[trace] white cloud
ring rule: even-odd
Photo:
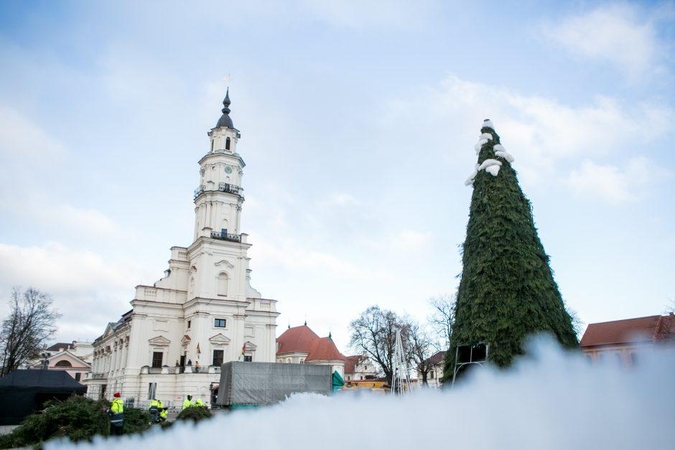
[[[419,26],[425,19],[429,18],[434,2],[430,0],[417,1],[414,5],[414,14],[410,14],[413,10],[410,3],[403,0],[391,0],[387,2],[383,2],[376,0],[350,0],[334,1],[312,0],[297,0],[300,7],[316,17],[339,28],[361,28],[366,27],[407,28]]]
[[[64,315],[58,322],[58,337],[67,340],[78,338],[92,338],[101,333],[108,322],[116,320],[121,313],[129,309],[128,302],[133,298],[133,288],[145,274],[140,268],[127,261],[109,261],[100,255],[88,250],[80,250],[67,247],[59,243],[51,242],[41,246],[23,247],[0,243],[0,292],[5,298],[14,286],[34,287],[53,296],[55,308]]]
[[[646,158],[642,157],[637,157],[629,160],[623,168],[612,165],[600,165],[588,160],[583,161],[580,168],[573,171],[565,181],[575,194],[584,197],[592,197],[608,201],[616,204],[636,201],[644,197],[646,191],[650,185],[670,176],[670,172],[656,165]]]
[[[361,206],[360,202],[355,198],[349,194],[345,193],[335,193],[330,196],[330,198],[322,203],[322,205],[327,206],[345,207],[346,206]]]
[[[266,241],[260,236],[256,236],[255,245],[251,252],[251,257],[255,259],[257,267],[264,267],[267,271],[276,266],[289,271],[299,271],[308,275],[328,274],[339,279],[348,279],[364,281],[385,278],[385,274],[380,270],[364,267],[355,261],[345,259],[331,253],[307,249],[287,239],[280,239],[273,242]]]
[[[42,165],[52,163],[65,155],[65,150],[61,144],[22,114],[15,110],[4,106],[0,106],[0,161],[6,164],[10,161],[19,161],[25,164],[31,164],[38,163]]]
[[[541,27],[543,35],[572,54],[592,60],[605,62],[613,65],[632,79],[659,71],[661,60],[668,51],[658,39],[655,22],[648,18],[641,18],[638,6],[626,4],[610,4],[601,6],[594,10],[584,14],[565,18],[558,24],[547,24]]]
[[[550,98],[523,95],[503,88],[463,80],[455,76],[451,76],[443,82],[440,89],[433,91],[424,100],[408,102],[410,112],[421,117],[430,117],[430,108],[437,120],[447,123],[452,123],[461,134],[467,129],[476,129],[475,139],[461,147],[455,146],[452,150],[452,157],[466,162],[466,174],[471,174],[474,154],[473,146],[477,140],[482,119],[488,117],[492,119],[505,147],[516,159],[514,166],[518,171],[522,182],[527,185],[535,185],[550,181],[554,175],[563,176],[571,170],[570,164],[576,165],[580,157],[591,158],[613,158],[633,152],[670,133],[675,116],[675,112],[671,107],[649,102],[628,106],[610,97],[597,97],[580,106],[571,106]],[[390,117],[386,121],[397,123],[396,118]]]
[[[80,236],[86,235],[95,236],[104,236],[111,238],[120,236],[121,232],[120,227],[109,218],[99,211],[92,209],[81,209],[68,204],[59,204],[55,205],[45,205],[45,207],[31,209],[32,216],[31,219],[36,219],[45,223],[49,223],[51,227],[58,227]]]
[[[391,252],[398,253],[415,253],[428,248],[431,243],[433,236],[431,232],[421,232],[413,230],[403,230],[394,237],[389,243]]]
[[[50,229],[58,229],[79,235],[103,236],[119,236],[120,229],[112,220],[99,211],[89,208],[79,208],[70,204],[54,200],[55,192],[61,182],[68,183],[67,176],[61,175],[55,178],[54,173],[62,171],[69,154],[65,147],[27,117],[12,109],[0,106],[0,210],[27,222],[49,224]]]

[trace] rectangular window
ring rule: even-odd
[[[148,399],[149,400],[150,400],[154,399],[156,395],[157,383],[155,382],[151,382],[150,384],[149,382]]]
[[[75,374],[75,380],[79,382],[81,380],[81,376],[82,374],[78,372],[78,373]]]
[[[153,352],[152,365],[153,368],[160,368],[162,367],[163,353],[164,352]]]
[[[212,364],[219,367],[223,364],[224,354],[224,350],[214,350],[213,353],[213,360]]]
[[[191,327],[191,320],[188,320],[187,323],[187,329],[190,329]]]
[[[223,319],[218,318],[214,319],[214,327],[221,328],[225,328],[226,326],[226,319]]]
[[[252,355],[244,355],[244,361],[247,362],[252,362]]]

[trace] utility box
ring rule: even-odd
[[[221,365],[221,376],[216,405],[231,409],[250,407],[270,404],[282,401],[294,393],[316,393],[324,395],[330,395],[332,391],[332,370],[330,366],[299,364],[267,363],[232,361]]]

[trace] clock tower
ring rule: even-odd
[[[200,181],[199,186],[195,191],[195,222],[194,239],[201,237],[212,237],[222,239],[236,239],[240,232],[240,215],[244,198],[241,182],[245,165],[244,161],[237,152],[237,143],[242,134],[234,127],[230,115],[229,89],[223,102],[222,115],[213,129],[208,134],[210,138],[210,151],[199,161],[200,167]]]
[[[164,277],[153,284],[137,286],[131,309],[119,322],[109,325],[103,335],[94,342],[93,376],[86,380],[91,397],[110,397],[111,392],[121,391],[124,398],[137,398],[140,404],[147,404],[152,398],[181,399],[187,391],[208,403],[220,378],[220,367],[226,361],[242,361],[274,362],[276,358],[276,300],[262,297],[261,293],[251,287],[248,250],[251,246],[241,228],[241,215],[244,196],[242,185],[244,162],[236,149],[241,135],[230,118],[229,89],[223,102],[222,114],[215,127],[208,132],[210,146],[199,161],[199,185],[194,193],[195,225],[192,244],[187,247],[175,246],[171,248],[171,257]]]

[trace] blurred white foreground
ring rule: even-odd
[[[290,450],[407,449],[425,448],[522,450],[527,449],[659,449],[674,448],[672,432],[675,418],[675,354],[672,349],[642,355],[639,367],[624,369],[612,366],[590,366],[580,354],[568,355],[542,340],[532,347],[528,358],[522,359],[508,372],[479,371],[473,379],[450,391],[421,390],[405,397],[339,394],[329,397],[298,395],[279,405],[221,415],[200,425],[180,424],[167,431],[155,430],[142,437],[126,436],[117,441],[98,440],[92,444],[75,445],[64,441],[47,445],[46,449],[69,448],[97,448],[109,450],[111,445],[122,448],[207,449]]]

